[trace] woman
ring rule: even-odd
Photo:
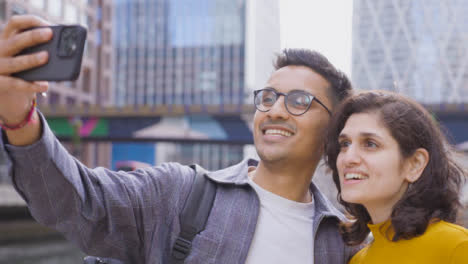
[[[463,182],[464,172],[453,160],[453,156],[445,139],[431,116],[421,105],[400,95],[388,92],[362,92],[347,99],[337,109],[331,121],[326,146],[326,159],[333,173],[333,178],[339,192],[339,201],[347,209],[354,221],[342,224],[341,229],[345,242],[350,245],[357,245],[365,241],[371,230],[373,237],[372,242],[360,251],[351,259],[350,263],[400,263],[468,263],[468,230],[460,226],[454,224],[460,204],[459,200],[459,190]]]

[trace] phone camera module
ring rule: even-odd
[[[67,27],[62,30],[60,37],[59,47],[59,51],[58,55],[62,57],[72,57],[77,49],[78,48],[77,44],[78,36],[79,32],[77,28],[71,27]]]

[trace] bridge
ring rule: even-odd
[[[158,106],[152,107],[148,106],[126,107],[105,107],[95,106],[87,107],[41,106],[40,110],[46,117],[50,126],[60,140],[70,140],[77,137],[84,141],[101,141],[168,142],[215,143],[244,145],[254,143],[250,126],[256,108],[252,105],[192,105],[190,106]]]
[[[141,141],[188,142],[197,143],[201,142],[231,144],[249,144],[253,142],[251,131],[251,125],[255,108],[251,103],[243,105],[193,105],[189,106],[175,105],[113,107],[91,106],[87,107],[79,106],[40,106],[53,130],[61,140],[71,140],[75,136],[84,141]],[[437,121],[445,127],[448,132],[453,144],[458,145],[468,143],[468,103],[463,104],[450,104],[424,105],[434,115]]]

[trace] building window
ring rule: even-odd
[[[26,9],[21,6],[17,5],[13,5],[11,10],[11,14],[14,15],[20,15],[25,14],[27,13]]]
[[[103,43],[107,44],[111,42],[111,33],[109,29],[105,29],[104,32],[104,36]]]
[[[52,105],[58,105],[60,102],[60,95],[56,92],[50,92],[49,96],[50,100],[49,98],[49,103]]]
[[[38,9],[39,9],[43,10],[45,6],[45,0],[30,0],[30,4],[34,7]]]
[[[85,54],[87,58],[93,58],[94,54],[93,44],[94,45],[91,41],[86,41],[85,46]]]
[[[105,53],[104,55],[105,59],[104,58],[105,63],[104,68],[107,69],[111,68],[111,62],[110,55],[109,53]]]
[[[87,93],[89,93],[91,89],[91,84],[90,69],[88,68],[84,68],[83,71],[83,91]]]
[[[71,89],[75,88],[75,82],[69,81],[64,81],[66,82],[62,82],[62,84],[63,86]]]
[[[105,20],[109,20],[109,19],[111,16],[111,9],[109,5],[105,5],[107,6],[104,6],[104,10],[102,11],[104,11],[103,18]]]
[[[110,85],[109,77],[106,77],[104,78],[103,93],[104,91],[103,96],[104,98],[103,99],[107,100],[109,99],[109,95]]]
[[[82,10],[80,17],[80,21],[79,23],[86,26],[90,31],[89,25],[87,25],[87,15],[85,10]]]
[[[71,23],[77,23],[78,21],[78,12],[77,7],[70,3],[67,3],[65,6],[65,14],[64,18],[66,22]]]
[[[67,97],[66,100],[66,105],[69,106],[74,106],[76,102],[76,99],[72,97]]]
[[[86,20],[85,25],[87,25],[88,29],[91,31],[95,30],[94,29],[94,18],[90,15],[86,15]]]
[[[49,0],[48,5],[48,12],[53,16],[57,17],[61,17],[62,15],[62,11],[63,5],[62,0]]]
[[[96,29],[95,34],[96,34],[95,37],[96,45],[99,46],[101,45],[101,31],[100,29]]]

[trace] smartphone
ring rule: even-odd
[[[74,81],[79,77],[87,32],[85,28],[79,25],[56,25],[52,26],[48,26],[53,30],[53,37],[49,42],[25,49],[17,55],[22,55],[34,53],[41,51],[48,51],[49,57],[48,62],[41,66],[14,74],[13,76],[29,81]]]

